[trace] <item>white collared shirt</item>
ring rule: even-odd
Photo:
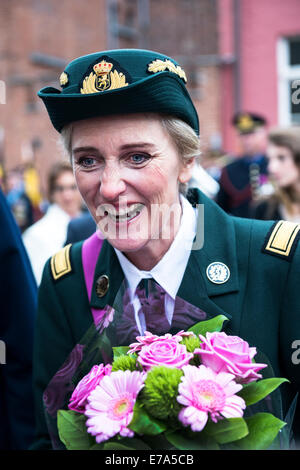
[[[116,249],[115,251],[118,258],[128,284],[130,298],[134,308],[136,322],[141,335],[144,334],[146,327],[144,315],[140,312],[140,302],[136,293],[136,289],[141,280],[145,278],[152,278],[166,291],[165,300],[165,311],[166,317],[170,325],[172,321],[176,296],[185,272],[196,231],[197,220],[196,211],[184,196],[180,195],[180,200],[182,207],[182,215],[179,229],[170,247],[161,260],[149,271],[140,270],[127,259],[123,253]]]
[[[31,263],[32,268],[38,285],[40,284],[45,263],[53,255],[63,247],[66,240],[68,225],[71,219],[70,215],[65,212],[61,207],[56,204],[51,204],[46,213],[42,218],[28,228],[22,235],[23,241]]]

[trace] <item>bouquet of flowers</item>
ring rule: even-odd
[[[76,386],[71,396],[67,410],[58,410],[58,430],[60,439],[68,449],[118,450],[147,449],[177,449],[184,450],[207,449],[268,449],[286,423],[268,412],[247,413],[248,408],[271,394],[279,385],[287,380],[283,378],[263,378],[258,372],[268,365],[255,362],[256,349],[239,337],[228,335],[220,330],[226,317],[221,315],[209,320],[198,323],[185,332],[181,331],[174,335],[168,334],[158,336],[146,331],[144,336],[137,336],[137,342],[127,347],[113,347],[114,357],[112,364],[94,365],[90,371]]]

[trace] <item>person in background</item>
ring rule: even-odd
[[[271,179],[274,183],[275,189],[274,193],[268,197],[262,198],[256,205],[253,210],[253,217],[258,219],[269,220],[278,220],[282,219],[295,222],[300,222],[300,127],[292,127],[290,128],[277,128],[272,130],[268,136],[268,145],[267,149],[268,169]]]
[[[0,161],[0,187],[3,191],[4,189],[4,176],[5,176],[3,164]]]
[[[5,197],[0,188],[0,296],[1,300],[0,313],[0,339],[1,343],[0,366],[0,450],[24,450],[28,448],[33,440],[34,430],[34,415],[32,381],[32,355],[37,293],[37,288],[27,255],[24,249],[19,229],[7,203]]]
[[[25,191],[24,181],[23,174],[21,170],[16,168],[8,172],[6,176],[6,185],[5,183],[6,191],[6,197],[8,204],[19,227],[21,232],[23,232],[34,223],[33,208],[30,199],[27,195]]]
[[[82,215],[71,220],[68,225],[67,231],[67,235],[65,243],[66,246],[73,243],[84,240],[92,235],[96,231],[97,227],[95,222],[89,211],[85,211]]]
[[[267,175],[267,161],[265,153],[267,138],[266,120],[261,116],[251,113],[238,113],[233,118],[232,122],[238,132],[241,149],[241,157],[236,158],[222,169],[221,175],[219,180],[220,188],[216,198],[216,201],[222,209],[231,214],[240,217],[250,217],[252,201],[257,199],[265,191],[269,191],[269,187]]]
[[[23,235],[23,239],[25,247],[28,253],[36,280],[39,286],[45,262],[58,250],[63,247],[67,236],[67,227],[70,220],[75,217],[81,214],[81,208],[82,200],[76,186],[71,165],[67,162],[60,162],[53,165],[48,176],[48,189],[50,205],[46,213],[41,219],[26,230]]]

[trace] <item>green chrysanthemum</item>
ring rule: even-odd
[[[178,391],[178,386],[183,372],[177,368],[172,369],[164,366],[157,366],[148,372],[148,373],[142,393],[142,401],[147,411],[154,417],[158,419],[165,420],[177,418],[179,412],[181,408],[177,401]]]
[[[114,359],[114,360],[112,364],[112,371],[116,371],[121,370],[125,371],[126,370],[135,371],[140,368],[138,364],[137,363],[137,359],[136,355],[121,355]]]
[[[200,347],[200,342],[201,344],[199,337],[195,335],[190,335],[192,336],[186,336],[182,337],[182,339],[180,343],[181,344],[186,346],[187,351],[193,353],[195,349]]]

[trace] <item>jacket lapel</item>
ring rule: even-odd
[[[230,319],[239,315],[239,308],[238,304],[240,285],[240,281],[238,273],[237,246],[236,234],[233,219],[224,212],[210,199],[205,196],[198,190],[194,190],[188,194],[190,201],[195,207],[198,206],[198,215],[199,213],[197,237],[203,239],[203,247],[196,249],[192,249],[187,268],[178,293],[180,297],[204,310],[210,317],[221,314]],[[214,262],[220,262],[225,264],[230,271],[230,276],[227,281],[221,284],[217,284],[211,281],[207,273],[207,267]],[[202,231],[201,236],[198,231]],[[201,217],[201,213],[205,214]]]
[[[107,240],[104,240],[103,244],[96,266],[91,296],[90,306],[97,309],[104,309],[106,305],[112,306],[117,293],[124,279],[124,275],[114,250]],[[107,290],[103,295],[99,296],[99,290],[97,287],[104,276],[108,279]]]

